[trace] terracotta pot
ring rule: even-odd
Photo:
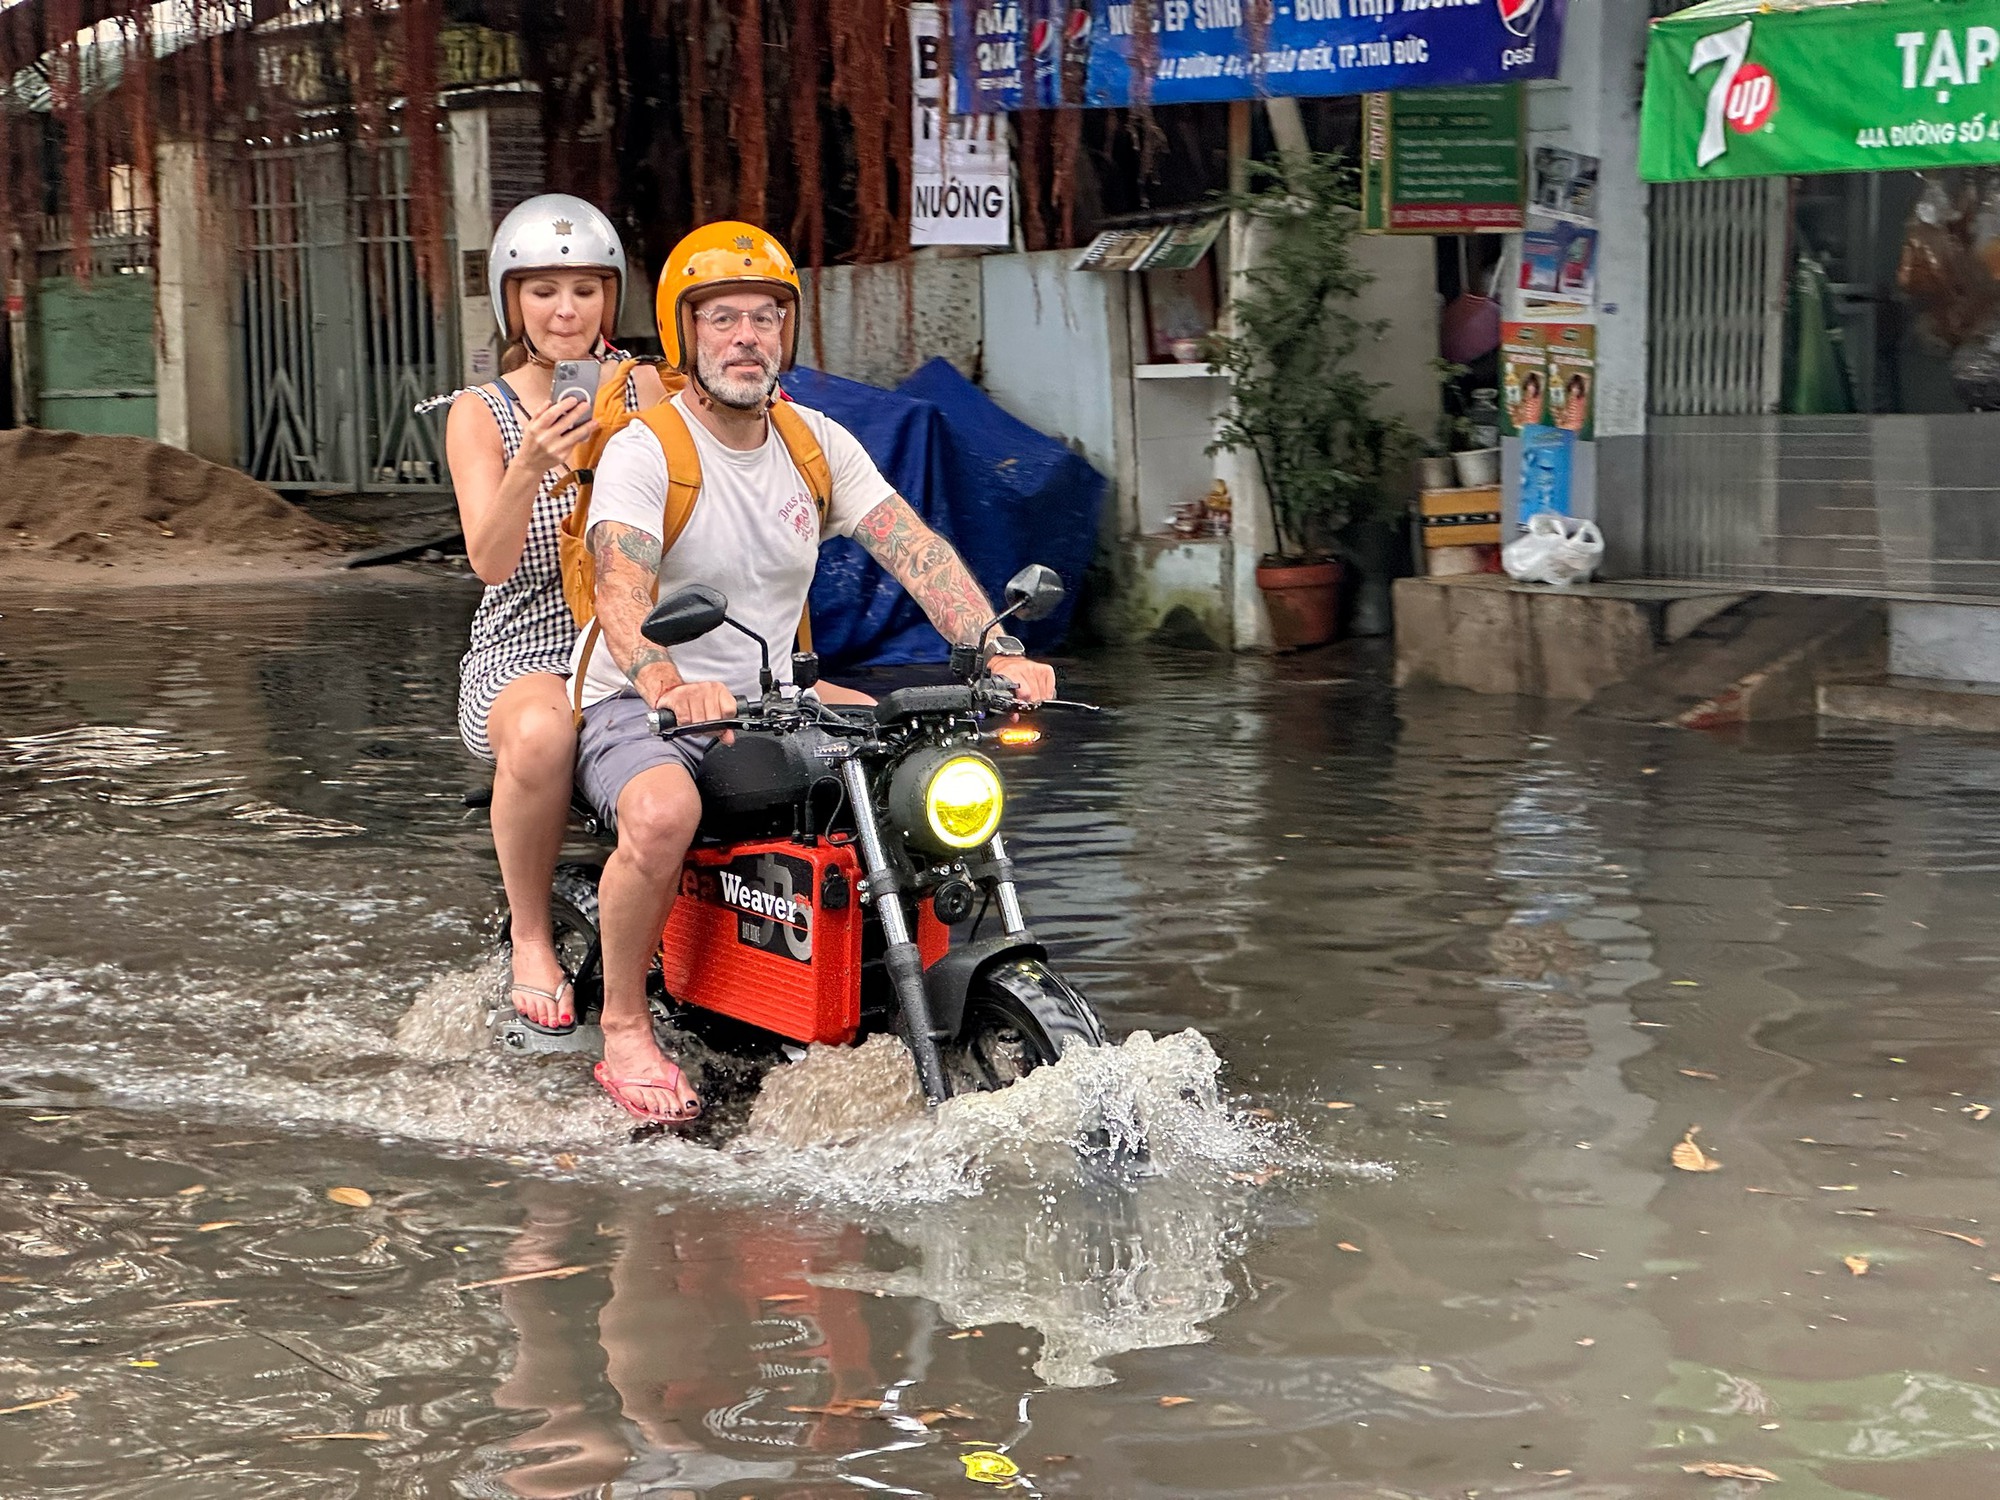
[[[1334,639],[1337,633],[1339,588],[1343,568],[1338,561],[1275,563],[1267,561],[1256,568],[1256,583],[1264,595],[1272,629],[1274,646],[1281,651],[1323,644]]]

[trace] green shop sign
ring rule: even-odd
[[[1513,231],[1523,228],[1523,128],[1520,86],[1501,84],[1454,89],[1436,88],[1364,96],[1362,182],[1364,225],[1367,230],[1426,234]]]
[[[1667,181],[1814,173],[1938,168],[2000,162],[2000,0],[1711,0],[1653,23],[1647,48],[1639,174],[1649,181]]]

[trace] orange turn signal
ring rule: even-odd
[[[997,733],[998,742],[1005,746],[1026,746],[1038,743],[1041,737],[1040,731],[1034,728],[1015,726],[1000,729]]]

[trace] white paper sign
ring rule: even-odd
[[[1005,115],[970,116],[946,114],[941,51],[941,22],[936,4],[921,3],[910,6],[913,97],[911,241],[913,245],[1008,246],[1012,236],[1011,156]]]

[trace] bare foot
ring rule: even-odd
[[[566,1026],[574,1022],[574,997],[550,940],[518,940],[513,941],[510,962],[511,1004],[527,1020],[546,1027]]]
[[[598,1081],[613,1080],[618,1086],[615,1090],[606,1085],[616,1101],[635,1113],[665,1120],[689,1120],[698,1115],[702,1104],[677,1065],[660,1050],[648,1021],[637,1027],[606,1025],[603,1029],[604,1060]]]

